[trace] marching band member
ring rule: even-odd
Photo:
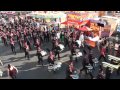
[[[30,60],[29,53],[29,46],[28,46],[26,41],[24,41],[24,45],[25,53],[25,59],[27,56],[28,60]]]
[[[47,32],[46,37],[47,42],[49,42],[50,38],[50,34],[48,30],[47,30],[46,34]]]
[[[18,38],[18,42],[20,50],[22,49],[22,39],[20,38]]]
[[[72,55],[76,55],[76,43],[74,38],[71,44],[71,53]]]
[[[117,52],[117,57],[120,57],[120,44]]]
[[[61,42],[64,43],[64,38],[65,38],[63,30],[60,35]]]
[[[105,79],[110,79],[111,74],[111,70],[108,66],[106,69],[106,74]]]
[[[11,38],[10,41],[11,49],[14,54],[16,54],[15,47],[15,42],[13,38]]]
[[[55,57],[52,51],[50,51],[50,53],[48,57],[48,63],[50,64],[54,64],[55,59],[54,61],[54,59]]]
[[[91,51],[88,56],[89,62],[92,66],[94,66],[93,63],[94,65],[93,59],[93,55],[92,51]]]
[[[2,37],[4,45],[7,46],[8,45],[7,42],[7,36],[4,32]]]
[[[97,79],[105,79],[105,74],[104,74],[102,65],[99,66],[99,71],[97,77]]]
[[[42,59],[43,56],[41,54],[41,48],[39,46],[37,49],[38,62],[39,65],[41,63],[43,67],[43,57]]]
[[[18,72],[18,69],[14,66],[10,64],[8,64],[8,77],[9,75],[12,79],[16,79],[16,76]]]
[[[25,38],[25,42],[26,40],[28,47],[29,45],[30,51],[32,49],[31,46],[30,39],[27,35]]]
[[[105,76],[103,70],[99,70],[99,72],[97,78],[98,79],[105,79]]]
[[[56,38],[54,37],[52,41],[52,50],[55,48]]]
[[[117,56],[117,53],[119,49],[119,45],[118,42],[116,42],[114,47],[115,53],[114,51],[114,56]]]
[[[58,60],[60,60],[60,50],[61,50],[59,46],[58,45],[58,41],[56,41],[55,48],[54,47],[55,54],[55,58],[58,54]]]
[[[72,75],[75,69],[73,63],[74,62],[70,62],[70,63],[67,68],[66,73],[66,79],[72,79],[71,75]]]
[[[85,71],[86,75],[87,73],[87,68],[86,67],[89,63],[89,62],[86,54],[83,59],[82,65],[83,67],[80,71],[86,70]]]
[[[65,44],[65,48],[67,45],[70,49],[69,43],[69,39],[68,41],[69,37],[68,38],[67,33],[65,33],[65,40],[64,38],[65,42],[64,40]]]
[[[106,50],[104,46],[103,45],[100,52],[100,56],[98,60],[100,61],[101,59],[102,57],[106,63]]]
[[[82,31],[79,38],[80,42],[81,40],[81,44],[84,48],[84,36]]]
[[[36,46],[37,48],[42,46],[41,45],[41,44],[39,39],[37,37],[36,39]]]

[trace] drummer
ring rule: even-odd
[[[54,57],[53,51],[50,51],[50,53],[48,57],[48,63],[50,64],[54,64],[54,63],[55,59],[54,61],[55,55]]]
[[[71,44],[71,53],[72,55],[76,55],[76,43],[74,38]]]
[[[58,54],[58,60],[60,60],[60,50],[61,50],[59,46],[57,45],[59,45],[58,42],[56,42],[54,50],[55,54],[55,58]]]
[[[43,57],[42,59],[43,56],[41,54],[41,48],[39,46],[37,49],[38,62],[39,65],[41,63],[43,67]]]
[[[87,68],[86,67],[89,63],[88,56],[86,52],[87,51],[82,52],[84,53],[83,63],[82,61],[83,68],[79,71],[81,71],[85,70],[86,75],[87,73]]]
[[[73,74],[74,70],[74,66],[72,61],[70,61],[70,63],[67,68],[66,73],[66,79],[72,79],[71,75]]]

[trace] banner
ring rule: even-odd
[[[75,13],[73,14],[67,14],[67,20],[71,20],[82,21],[90,19],[93,19],[98,17],[98,14],[96,13],[85,13],[77,14],[79,13]]]

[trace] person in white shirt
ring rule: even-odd
[[[81,44],[84,48],[84,36],[82,31],[81,34],[79,38],[80,42],[81,40]]]
[[[57,35],[57,39],[60,39],[60,32],[58,30]]]

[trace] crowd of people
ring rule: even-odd
[[[80,74],[84,69],[86,73],[86,76],[88,73],[91,77],[91,79],[92,79],[96,78],[93,76],[91,71],[87,72],[87,69],[89,69],[85,66],[91,65],[95,70],[93,59],[94,58],[93,53],[93,48],[85,43],[84,41],[85,37],[87,34],[83,32],[81,32],[77,30],[76,31],[74,27],[64,28],[66,29],[60,29],[59,26],[56,29],[53,25],[44,27],[45,28],[40,28],[40,25],[36,24],[39,22],[35,20],[30,18],[26,18],[24,19],[18,18],[18,20],[14,20],[14,24],[13,22],[9,22],[7,25],[1,24],[0,27],[0,36],[4,45],[4,46],[8,47],[10,44],[12,53],[16,55],[17,54],[16,49],[16,44],[20,45],[19,46],[19,49],[25,53],[25,59],[26,57],[29,61],[30,60],[30,56],[29,52],[33,50],[34,49],[36,49],[36,54],[38,58],[38,64],[42,64],[42,66],[44,65],[43,58],[43,57],[41,54],[42,49],[41,45],[44,43],[51,42],[52,44],[52,48],[50,49],[45,49],[49,52],[48,59],[48,63],[50,64],[54,64],[55,60],[57,59],[56,56],[58,56],[58,60],[60,60],[61,59],[60,54],[61,48],[57,45],[62,44],[71,51],[71,56],[76,55],[77,52],[76,49],[82,49],[83,57],[82,63],[83,67],[79,72]],[[115,42],[115,46],[114,44],[112,45],[108,39],[109,38],[102,38],[97,42],[97,46],[100,53],[100,56],[98,57],[98,61],[102,62],[101,59],[103,58],[106,63],[107,61],[106,56],[111,53],[113,49],[111,48],[115,48],[114,55],[118,57],[120,57],[120,46],[118,42]],[[110,77],[110,68],[107,68],[105,74],[102,65],[100,64],[99,68],[99,72],[97,78],[100,79],[109,79]],[[67,79],[71,79],[72,78],[71,76],[74,71],[76,71],[74,65],[73,58],[70,58],[69,64],[67,69],[66,76]],[[11,73],[11,71],[16,72],[18,72],[17,68],[9,64],[8,63],[8,68],[9,74],[13,79],[16,78],[15,73]],[[76,40],[80,40],[82,44],[80,48],[77,42],[76,44]],[[86,47],[89,51],[89,52],[86,51]],[[76,60],[77,62],[77,57]]]

